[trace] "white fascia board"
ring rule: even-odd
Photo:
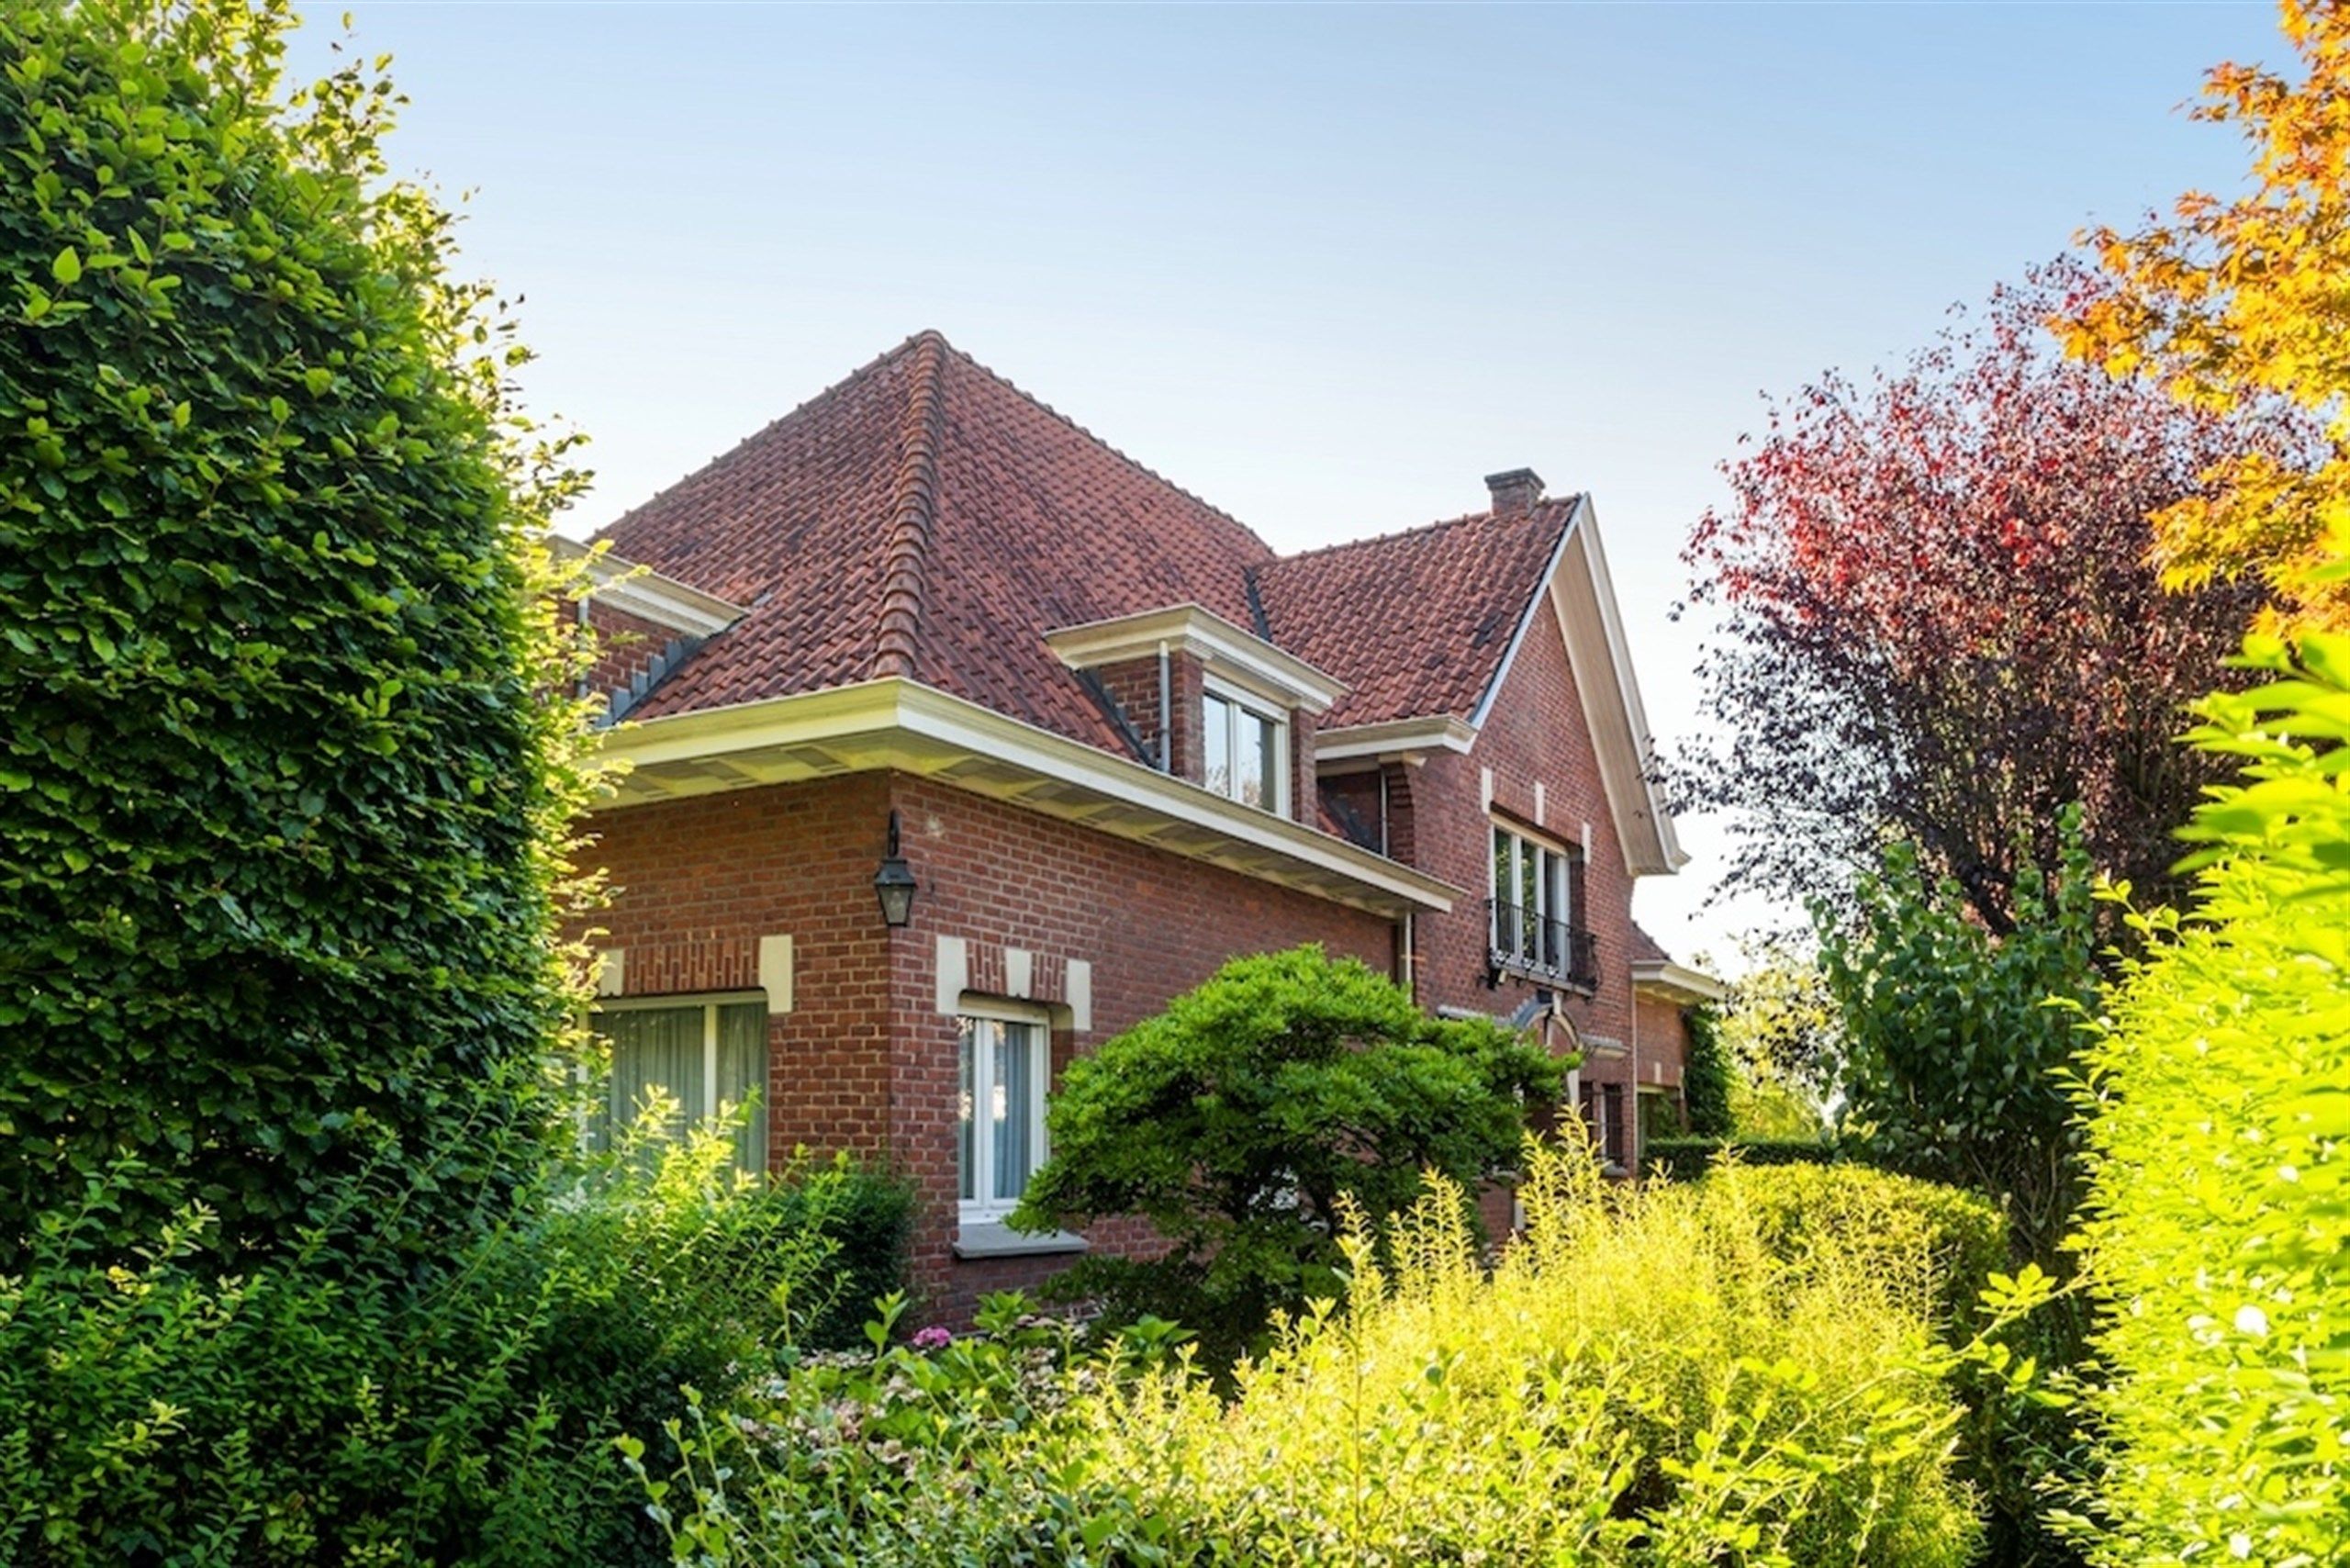
[[[1631,967],[1635,989],[1685,1003],[1723,1002],[1729,995],[1727,986],[1710,975],[1668,960],[1637,962]]]
[[[1565,539],[1574,546],[1564,551],[1547,594],[1565,644],[1628,870],[1635,877],[1673,873],[1688,861],[1653,781],[1647,721],[1589,496],[1580,497]]]
[[[1468,721],[1473,730],[1483,730],[1511,671],[1525,640],[1536,620],[1580,523],[1589,510],[1588,494],[1578,494],[1574,508],[1521,616],[1501,660]]]
[[[688,636],[706,637],[726,628],[745,614],[744,608],[614,554],[557,535],[549,535],[549,547],[558,560],[585,562],[590,587],[586,596],[596,602]]]
[[[1322,729],[1315,735],[1315,757],[1317,767],[1321,762],[1416,755],[1442,750],[1467,753],[1478,734],[1475,727],[1453,715],[1440,715]]]
[[[1229,800],[1203,788],[917,682],[891,678],[621,725],[605,733],[604,749],[635,771],[851,738],[866,743],[867,766],[922,773],[918,752],[943,746],[1147,812],[1164,822],[1189,825],[1354,884],[1390,905],[1438,913],[1449,911],[1461,890],[1327,833]]]
[[[1216,672],[1266,696],[1316,715],[1326,711],[1348,689],[1344,683],[1196,603],[1186,603],[1136,615],[1061,628],[1045,633],[1044,641],[1069,668],[1082,670],[1131,659],[1156,656],[1160,650],[1191,653]]]

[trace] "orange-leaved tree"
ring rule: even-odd
[[[2303,465],[2252,450],[2210,471],[2210,487],[2156,514],[2156,559],[2175,588],[2253,573],[2267,579],[2278,602],[2263,615],[2269,630],[2289,633],[2311,626],[2350,629],[2350,6],[2340,0],[2282,0],[2283,28],[2300,60],[2296,74],[2229,63],[2210,72],[2196,118],[2238,127],[2253,151],[2252,183],[2233,200],[2193,191],[2179,199],[2173,217],[2129,236],[2100,229],[2087,237],[2121,287],[2083,300],[2058,323],[2072,353],[2100,361],[2115,375],[2152,376],[2187,404],[2215,411],[2280,398],[2323,420],[2328,448],[2321,462]]]

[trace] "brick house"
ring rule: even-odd
[[[614,1101],[663,1082],[695,1114],[762,1092],[741,1158],[777,1163],[800,1146],[886,1157],[914,1178],[923,1201],[913,1271],[937,1314],[958,1316],[978,1292],[1035,1283],[1081,1248],[1148,1246],[1138,1227],[1110,1224],[1087,1236],[1020,1237],[1000,1222],[1044,1149],[1044,1099],[1068,1059],[1150,1014],[1236,954],[1315,941],[1396,977],[1426,1007],[1507,1016],[1585,1056],[1573,1092],[1613,1160],[1630,1165],[1640,1126],[1677,1115],[1684,1007],[1712,983],[1673,963],[1630,923],[1632,879],[1673,871],[1683,857],[1644,769],[1646,730],[1589,498],[1548,498],[1531,471],[1494,476],[1488,510],[1415,530],[1289,556],[925,332],[877,360],[609,527],[603,586],[580,612],[609,633],[599,671],[632,772],[591,824],[617,895],[602,919],[599,1025],[615,1045]],[[886,921],[876,879],[913,884],[904,924]]]

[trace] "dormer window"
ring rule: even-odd
[[[1238,802],[1280,814],[1286,811],[1284,781],[1287,774],[1287,724],[1282,714],[1219,682],[1210,681],[1203,700],[1203,783],[1211,790]]]

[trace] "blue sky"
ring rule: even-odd
[[[468,201],[467,263],[524,296],[532,404],[587,428],[599,480],[573,531],[594,528],[923,326],[1289,549],[1479,509],[1484,473],[1522,465],[1595,499],[1653,727],[1665,745],[1697,724],[1696,627],[1667,618],[1684,584],[1679,544],[1721,487],[1715,466],[1762,418],[1761,393],[1791,391],[1828,366],[1864,372],[1928,340],[1947,308],[2063,249],[2085,222],[2124,221],[2189,185],[2230,185],[2244,162],[2237,143],[2180,112],[2210,63],[2284,55],[2267,5],[922,6],[358,4],[350,7],[359,48],[390,51],[409,107],[394,157]],[[1724,954],[1734,932],[1791,917],[1751,901],[1700,911],[1723,848],[1721,823],[1684,822],[1689,871],[1641,886],[1639,915],[1672,947]],[[341,6],[314,7],[297,65],[321,66]]]

